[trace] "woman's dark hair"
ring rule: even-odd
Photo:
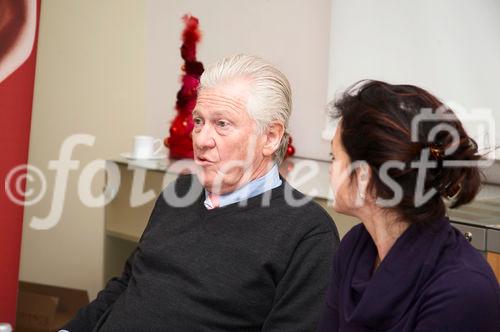
[[[433,95],[421,88],[410,85],[393,85],[379,81],[365,80],[355,84],[344,93],[334,104],[332,116],[339,119],[342,128],[341,141],[352,162],[365,160],[371,169],[372,175],[368,188],[380,198],[391,199],[396,194],[381,177],[379,171],[385,162],[396,161],[403,165],[402,170],[396,167],[388,169],[387,175],[402,188],[402,200],[392,208],[402,219],[418,224],[426,224],[445,216],[446,210],[443,198],[451,199],[450,207],[454,208],[471,201],[479,191],[481,180],[481,174],[476,163],[469,165],[447,167],[446,161],[477,161],[481,159],[475,141],[469,137],[455,114]],[[438,192],[422,204],[415,204],[415,192],[418,170],[412,163],[421,161],[422,152],[427,149],[428,160],[435,162],[436,168],[426,168],[423,186],[425,194],[433,187]],[[450,153],[446,153],[447,149],[454,150]]]

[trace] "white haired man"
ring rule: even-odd
[[[333,254],[339,243],[337,229],[328,214],[315,203],[288,185],[278,172],[278,166],[285,154],[288,138],[287,129],[291,108],[291,91],[286,76],[260,58],[244,55],[237,55],[220,61],[209,67],[202,76],[197,104],[193,114],[193,144],[196,164],[200,167],[197,175],[184,175],[168,186],[157,200],[139,245],[128,260],[121,277],[110,280],[104,290],[64,328],[71,332],[92,331],[314,331],[320,316]],[[185,198],[186,205],[170,204],[173,196]],[[197,193],[189,199],[188,191]]]

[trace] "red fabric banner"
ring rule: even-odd
[[[12,198],[12,194],[19,193],[19,187],[23,193],[25,186],[25,181],[20,181],[20,186],[16,186],[16,180],[26,174],[26,169],[22,168],[15,174],[11,171],[18,166],[27,164],[29,144],[36,58],[36,51],[40,5],[40,0],[0,0],[0,141],[1,145],[0,158],[0,174],[3,181],[0,193],[0,322],[15,323],[18,286],[20,251],[23,216],[23,205],[15,202]],[[9,174],[16,177],[9,177]]]

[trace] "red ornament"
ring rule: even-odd
[[[289,138],[287,150],[285,157],[285,160],[288,157],[292,157],[295,153],[295,148],[292,144],[292,137],[290,136]]]
[[[181,47],[181,56],[185,61],[181,68],[184,73],[181,78],[182,85],[177,94],[176,109],[178,113],[171,124],[169,137],[165,138],[164,144],[169,150],[170,158],[180,159],[187,158],[193,158],[192,136],[191,135],[193,128],[192,112],[196,104],[197,90],[200,81],[200,77],[204,70],[202,63],[196,60],[196,44],[201,40],[201,32],[199,29],[199,21],[195,16],[185,15],[183,18],[185,24],[185,28],[182,34],[183,43]]]

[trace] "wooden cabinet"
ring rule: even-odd
[[[488,242],[487,243],[487,260],[491,266],[496,276],[499,283],[500,283],[500,229],[496,229],[490,228],[487,233]]]
[[[449,215],[453,225],[468,239],[475,248],[482,252],[493,270],[500,283],[500,199],[489,198],[484,200],[477,200],[467,205],[455,210],[449,210]]]
[[[496,276],[498,282],[500,283],[500,255],[499,253],[489,252],[487,254],[487,260],[490,265],[492,268]]]

